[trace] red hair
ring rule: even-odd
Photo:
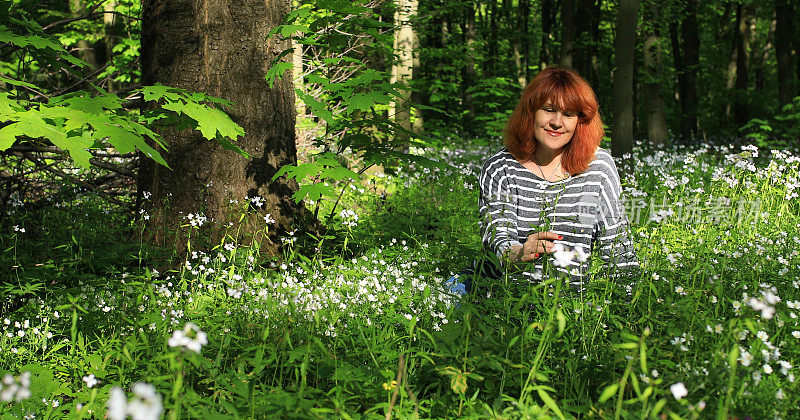
[[[603,126],[599,113],[599,107],[594,92],[588,83],[574,71],[562,68],[549,67],[537,75],[523,91],[520,100],[506,125],[504,141],[506,147],[517,159],[531,160],[538,143],[534,138],[535,112],[549,102],[565,112],[575,112],[578,116],[578,122],[571,140],[565,145],[561,163],[565,171],[572,175],[586,171],[591,162],[604,134]]]

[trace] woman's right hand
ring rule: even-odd
[[[529,235],[526,241],[523,245],[522,254],[519,259],[521,262],[529,262],[534,260],[544,253],[553,253],[554,241],[563,239],[562,236],[550,231],[542,231]]]

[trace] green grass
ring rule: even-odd
[[[29,214],[19,206],[5,219],[0,263],[7,268],[3,294],[21,307],[0,317],[0,374],[31,372],[30,399],[0,403],[2,418],[35,414],[37,418],[104,418],[111,388],[121,386],[129,397],[134,382],[154,385],[166,418],[385,418],[387,412],[398,418],[507,418],[530,417],[669,418],[788,417],[800,403],[795,375],[800,359],[798,249],[798,157],[719,146],[661,152],[636,150],[636,171],[623,177],[638,254],[643,267],[642,278],[622,285],[595,275],[582,291],[571,290],[562,279],[548,276],[540,285],[521,284],[510,278],[479,281],[481,294],[461,298],[448,292],[442,282],[479,256],[480,242],[477,221],[477,171],[495,147],[464,146],[430,154],[454,167],[449,170],[404,166],[397,176],[374,176],[346,192],[332,219],[335,234],[323,241],[298,235],[281,260],[266,261],[255,248],[236,247],[231,240],[187,256],[180,270],[159,273],[149,266],[131,219],[91,198]],[[196,324],[208,337],[200,352],[168,345],[171,336],[189,322]],[[352,210],[358,217],[356,226],[343,225],[340,210]],[[673,394],[682,382],[689,394],[677,400]],[[332,206],[325,202],[319,214],[327,216]],[[90,374],[100,382],[90,388]]]

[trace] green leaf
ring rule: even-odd
[[[293,195],[293,199],[298,203],[307,197],[312,200],[315,201],[319,200],[323,195],[333,197],[337,196],[332,187],[328,186],[323,183],[316,183],[318,184],[305,185],[301,186]]]
[[[74,136],[68,137],[66,133],[57,125],[51,124],[42,119],[37,110],[31,110],[17,114],[18,121],[0,129],[0,150],[4,150],[10,147],[15,141],[17,136],[26,136],[34,138],[44,138],[63,150],[68,151],[73,160],[80,165],[88,168],[90,166],[89,161],[91,154],[84,149],[91,146],[93,142],[87,141],[84,137]]]
[[[557,320],[558,324],[558,336],[562,335],[565,329],[566,323],[566,319],[561,309],[558,309],[556,315]]]
[[[295,32],[307,33],[310,32],[310,28],[306,25],[290,24],[289,24],[279,26],[281,35],[285,37],[291,36],[295,34]]]
[[[175,112],[184,114],[197,122],[198,129],[205,138],[211,140],[215,139],[218,132],[222,136],[235,140],[239,136],[244,136],[244,131],[239,125],[232,121],[228,115],[217,109],[194,102],[183,103],[177,101],[165,104],[161,107]]]
[[[307,175],[319,173],[322,169],[322,166],[312,162],[304,163],[296,165],[284,165],[273,177],[270,181],[274,181],[281,176],[285,175],[289,178],[294,178],[299,184],[303,181]]]
[[[167,100],[171,102],[182,100],[185,98],[178,89],[167,86],[157,84],[155,85],[142,87],[143,99],[146,101],[157,101],[161,99]]]
[[[539,396],[548,408],[549,408],[558,415],[559,418],[564,419],[565,417],[556,403],[550,395],[541,387],[537,387],[537,392]]]
[[[17,86],[21,86],[28,87],[34,89],[38,89],[38,87],[30,83],[25,82],[6,77],[2,75],[0,75],[0,81],[2,81],[9,84]]]
[[[286,71],[293,69],[293,63],[289,62],[279,61],[272,66],[267,72],[265,77],[269,84],[269,87],[272,88],[275,81],[276,81],[282,77]]]
[[[7,120],[13,118],[13,116],[20,112],[24,111],[24,107],[20,103],[20,102],[12,98],[8,92],[0,92],[0,120]],[[1,138],[0,142],[2,142]]]
[[[313,113],[319,117],[324,119],[327,123],[331,124],[335,124],[335,119],[333,114],[328,110],[324,103],[318,101],[311,96],[306,94],[300,89],[295,89],[298,98],[307,106],[312,109]]]
[[[58,104],[83,111],[83,112],[99,114],[107,110],[115,110],[120,109],[123,101],[116,95],[110,93],[106,93],[92,97],[84,92],[80,92],[82,96],[62,97],[55,98],[48,103],[52,105]]]
[[[603,403],[610,399],[617,391],[619,387],[619,383],[615,383],[605,387],[605,388],[601,394],[601,395],[598,402]]]
[[[350,113],[357,110],[366,111],[378,104],[388,104],[391,100],[389,96],[383,93],[377,91],[362,93],[356,93],[342,102],[348,105],[345,112]]]
[[[129,153],[136,149],[141,150],[145,155],[154,160],[161,165],[169,167],[167,163],[159,153],[145,142],[143,138],[136,133],[119,126],[107,124],[101,125],[95,127],[95,135],[100,138],[107,138],[107,141],[122,153]]]
[[[359,178],[359,175],[353,171],[347,168],[340,166],[336,167],[328,167],[323,170],[320,176],[325,179],[328,178],[338,181],[346,178],[357,179]]]

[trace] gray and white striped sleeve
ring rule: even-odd
[[[482,169],[479,181],[480,189],[479,201],[480,215],[480,224],[483,246],[497,255],[500,261],[504,261],[508,251],[512,245],[522,245],[517,238],[517,207],[511,194],[509,188],[508,176],[505,172],[505,165],[500,161],[493,159],[489,159]]]
[[[598,216],[594,239],[598,248],[600,258],[607,264],[613,278],[617,278],[622,275],[637,275],[639,271],[639,264],[631,237],[629,222],[622,204],[622,188],[617,168],[610,154],[605,153],[600,162],[601,191],[600,196],[600,211]]]

